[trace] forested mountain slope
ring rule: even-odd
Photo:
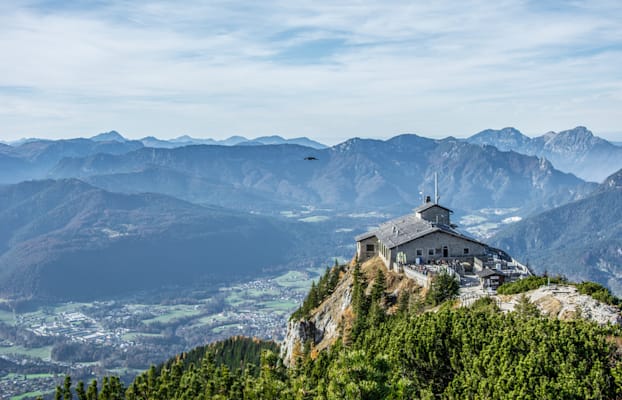
[[[301,261],[305,253],[303,241],[313,248],[313,239],[307,237],[304,225],[213,207],[202,207],[159,194],[141,194],[131,195],[108,192],[74,179],[64,180],[31,181],[0,187],[0,292],[3,297],[22,298],[89,299],[170,284],[182,284],[208,278],[213,282],[261,273],[263,268],[276,268],[294,260]]]
[[[492,244],[515,255],[524,262],[528,261],[533,268],[539,272],[547,271],[553,274],[563,274],[574,280],[592,280],[607,285],[618,295],[622,293],[620,282],[622,275],[622,169],[605,180],[592,195],[584,199],[530,217],[508,227],[490,240]]]

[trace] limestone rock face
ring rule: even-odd
[[[347,310],[351,314],[350,306],[351,302],[352,286],[352,277],[350,268],[344,275],[333,293],[312,312],[310,319],[294,320],[289,320],[286,336],[281,346],[281,355],[286,365],[291,365],[293,359],[304,350],[305,345],[310,345],[315,349],[320,350],[327,347],[335,341],[339,336],[340,331],[338,327],[345,325],[345,314]]]
[[[594,299],[588,295],[580,294],[575,287],[564,285],[552,285],[548,287],[545,286],[525,293],[529,300],[535,304],[540,310],[545,315],[563,320],[579,317],[590,320],[602,325],[607,324],[612,324],[617,325],[622,324],[622,317],[619,310],[615,307],[603,303]],[[513,311],[521,294],[507,296],[498,296],[500,308],[505,311]]]
[[[311,311],[310,315],[307,319],[297,320],[290,320],[285,338],[281,346],[281,355],[286,365],[292,365],[296,359],[306,348],[311,351],[312,356],[334,344],[340,336],[346,342],[349,337],[354,317],[351,305],[352,297],[354,263],[351,263],[342,274],[338,284],[332,294],[325,299],[318,307]],[[401,291],[417,292],[421,289],[415,282],[404,275],[393,271],[388,271],[379,257],[374,257],[361,265],[361,271],[368,284],[368,291],[372,286],[378,270],[382,270],[386,279],[386,292],[388,298],[397,299]],[[392,313],[395,307],[387,303],[387,312]]]

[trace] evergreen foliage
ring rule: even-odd
[[[595,282],[586,282],[576,283],[568,282],[564,277],[532,276],[514,282],[502,284],[497,290],[497,293],[510,295],[527,292],[548,284],[568,284],[576,287],[579,293],[588,295],[597,300],[609,305],[620,306],[622,302],[619,298],[613,296],[609,289]]]
[[[583,282],[581,283],[575,284],[579,292],[579,293],[589,295],[595,299],[604,303],[611,305],[620,306],[621,301],[618,297],[613,296],[609,289],[597,283],[593,282]]]
[[[307,319],[314,308],[318,306],[329,296],[333,293],[339,281],[341,272],[343,272],[346,267],[338,264],[337,260],[335,260],[335,265],[331,268],[327,267],[325,273],[320,278],[317,283],[313,280],[311,288],[301,307],[293,313],[290,319],[296,320]]]
[[[259,365],[262,351],[267,350],[274,352],[278,352],[278,346],[275,342],[262,340],[240,336],[236,336],[204,346],[199,346],[188,352],[170,359],[156,368],[157,374],[164,368],[170,368],[179,361],[181,361],[183,371],[187,370],[192,365],[197,368],[200,365],[202,360],[208,353],[215,365],[219,367],[224,365],[231,370],[244,369],[248,364]]]
[[[558,284],[567,283],[566,279],[562,277],[533,276],[532,276],[510,283],[504,283],[497,289],[497,293],[500,294],[508,295],[521,293],[536,289],[549,283],[554,284]]]
[[[443,272],[432,279],[429,290],[426,297],[428,303],[435,306],[440,304],[448,300],[455,298],[459,294],[460,284],[452,276],[447,273]]]
[[[449,309],[417,315],[397,313],[378,325],[369,325],[349,347],[338,343],[313,360],[308,356],[295,368],[285,369],[274,351],[264,350],[258,365],[232,371],[225,365],[217,366],[209,352],[197,363],[189,364],[185,369],[181,358],[165,366],[156,374],[155,367],[136,378],[121,398],[119,387],[110,384],[111,378],[103,381],[108,391],[101,390],[99,399],[180,399],[310,399],[402,399],[439,397],[447,399],[504,398],[540,399],[547,398],[590,399],[622,397],[622,363],[613,338],[621,335],[618,328],[604,327],[582,320],[567,322],[534,316],[527,318],[518,312],[506,314],[495,311],[492,303],[483,300],[470,308]]]

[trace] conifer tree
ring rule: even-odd
[[[537,306],[531,302],[527,296],[523,293],[519,298],[517,304],[515,308],[515,312],[522,318],[531,318],[540,316],[540,312]]]
[[[379,268],[377,271],[373,286],[372,285],[371,298],[372,303],[380,302],[383,303],[385,295],[386,285],[386,278],[382,270]]]
[[[65,376],[63,387],[63,400],[72,400],[73,396],[71,390],[71,377],[69,376]]]
[[[460,288],[459,283],[452,276],[445,272],[443,272],[433,278],[430,285],[430,288],[427,295],[427,302],[432,305],[438,305],[445,301],[456,297]]]
[[[410,294],[407,290],[402,290],[399,295],[398,302],[398,313],[403,314],[404,314],[408,313],[409,309],[410,301]]]
[[[94,379],[89,385],[87,391],[87,400],[98,400],[98,387],[97,380]]]
[[[87,399],[84,382],[83,381],[79,381],[76,387],[76,394],[78,398],[78,400],[87,400]]]

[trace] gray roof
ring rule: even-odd
[[[481,271],[477,271],[476,274],[481,278],[486,278],[492,276],[501,276],[505,275],[501,272],[493,270],[487,268]]]
[[[369,231],[367,232],[356,236],[355,239],[357,242],[370,238],[376,236],[376,231]]]
[[[454,212],[450,209],[446,207],[440,205],[436,203],[431,202],[427,202],[420,206],[415,209],[416,212],[421,212],[431,208],[435,206],[441,208],[450,212],[451,213],[453,213]]]
[[[419,238],[435,232],[441,232],[455,236],[484,246],[488,246],[462,234],[451,227],[447,225],[434,223],[417,217],[416,214],[408,214],[381,224],[377,230],[365,233],[356,237],[356,241],[360,241],[375,236],[377,237],[379,241],[389,248],[394,248]]]

